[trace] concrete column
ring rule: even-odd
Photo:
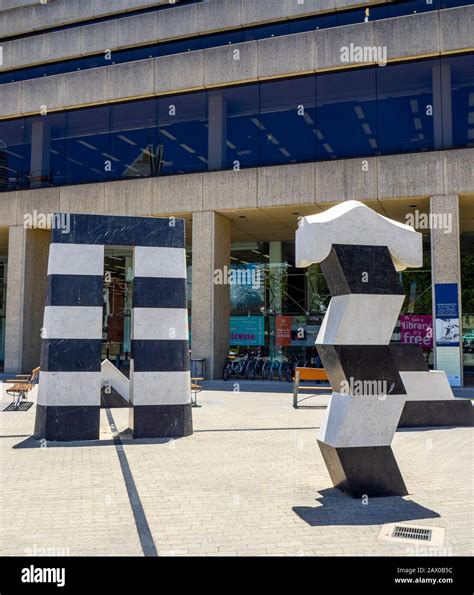
[[[214,92],[210,94],[208,101],[208,162],[209,170],[219,170],[224,167],[227,153],[227,108],[226,101],[222,93]]]
[[[216,212],[193,213],[192,247],[192,359],[206,359],[206,374],[208,378],[221,378],[224,362],[229,350],[230,287],[226,284],[214,284],[214,271],[218,270],[225,271],[224,266],[230,271],[231,221]]]
[[[433,320],[435,369],[444,369],[439,350],[436,347],[436,311],[435,288],[436,284],[458,284],[458,303],[460,332],[462,336],[461,279],[460,238],[459,215],[459,200],[457,195],[448,195],[444,196],[432,196],[430,200],[431,228],[431,250],[433,294]],[[462,337],[461,336],[459,350],[461,385],[463,382]]]
[[[9,230],[7,280],[6,318],[5,339],[5,372],[13,374],[30,372],[33,368],[39,366],[41,347],[41,331],[47,286],[47,262],[51,232],[43,230],[34,230],[26,229],[22,226],[13,226]]]

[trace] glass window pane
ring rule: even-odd
[[[316,134],[317,138],[317,156],[319,160],[358,156],[365,156],[378,154],[377,136],[375,68],[362,69],[321,75],[317,82],[317,103],[318,109]]]
[[[18,119],[20,120],[0,121],[0,190],[7,190],[24,187],[28,186],[27,177],[30,167],[30,152],[29,147],[25,142],[25,119]]]
[[[160,158],[159,173],[166,174],[173,174],[207,170],[208,165],[207,154],[208,154],[207,99],[205,91],[186,95],[172,96],[160,99],[158,104],[159,126],[159,148]]]
[[[143,177],[156,175],[158,167],[158,131],[156,119],[157,115],[156,111],[157,101],[154,99],[145,101],[114,105],[111,106],[111,136],[110,153],[118,161],[112,160],[112,168],[111,175],[114,179]]]
[[[258,117],[259,101],[259,88],[257,84],[243,87],[238,87],[209,92],[208,100],[209,120],[208,134],[209,138],[209,170],[215,170],[232,168],[237,169],[258,165],[258,152],[259,132],[253,121]]]
[[[439,60],[434,60],[396,65],[390,65],[377,69],[378,116],[379,134],[378,142],[381,153],[396,153],[431,150],[435,149],[435,118],[440,116],[441,104],[433,105],[433,80],[439,80]],[[441,143],[439,139],[437,148],[441,148]]]
[[[67,162],[67,183],[71,184],[84,182],[99,181],[110,179],[113,165],[120,160],[111,154],[110,141],[110,106],[99,107],[69,112],[66,114],[67,128],[66,158]]]
[[[260,118],[253,122],[260,135],[260,160],[262,164],[291,163],[302,161],[314,160],[316,152],[315,76],[303,78],[266,83],[261,85],[260,100]]]
[[[65,113],[50,114],[26,119],[25,136],[27,144],[30,146],[29,181],[30,188],[54,185],[60,185],[66,183],[66,118]]]
[[[452,127],[453,138],[452,139],[454,147],[459,147],[474,146],[474,55],[467,55],[465,56],[454,57],[445,60],[446,67],[444,73],[446,76],[445,81],[449,80],[449,72],[451,77]]]

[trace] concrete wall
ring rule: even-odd
[[[201,5],[180,7],[183,11],[189,10],[198,14],[193,32],[206,32],[213,29],[219,30],[257,24],[262,22],[295,18],[308,15],[341,10],[354,7],[369,6],[373,4],[389,3],[393,0],[306,0],[303,4],[298,0],[209,0]],[[2,0],[0,11],[0,38],[22,34],[113,14],[167,4],[171,0],[49,0],[49,4],[41,4],[39,0]],[[180,27],[177,22],[186,20],[180,15],[169,16],[173,11],[164,10],[161,14],[166,23]],[[16,9],[2,14],[2,9]],[[136,43],[144,43],[146,38],[142,38]],[[169,31],[175,31],[176,27],[171,26]]]
[[[14,374],[19,373],[27,373],[39,365],[39,357],[41,346],[41,331],[47,284],[47,262],[51,232],[40,230],[27,230],[22,226],[10,227],[9,235],[7,282],[7,309],[5,339],[5,372]]]
[[[341,48],[351,45],[387,47],[389,61],[439,55],[472,48],[473,44],[471,32],[474,27],[474,6],[445,11],[451,13],[449,18],[437,12],[390,19],[306,33],[302,33],[156,58],[13,83],[0,85],[0,119],[39,113],[43,105],[51,112],[79,107],[214,87],[361,66],[359,63],[349,64],[341,61]],[[4,65],[36,59],[43,63],[54,52],[47,40],[43,41],[39,36],[13,43],[13,47],[4,46]],[[82,43],[73,31],[58,32],[65,47],[78,50]],[[134,27],[139,33],[150,27],[154,17],[146,16],[146,23],[140,15]],[[459,31],[454,42],[452,38],[452,30]],[[106,41],[111,41],[115,34],[111,32]],[[93,38],[100,39],[95,32]],[[89,47],[90,35],[86,41]]]
[[[366,159],[362,158],[228,171],[181,175],[20,191],[0,193],[0,224],[4,226],[22,225],[26,214],[36,210],[42,213],[60,211],[131,215],[164,215],[217,210],[223,212],[227,210],[261,208],[292,205],[321,205],[347,200],[387,200],[406,197],[415,198],[443,194],[470,195],[474,189],[474,148],[468,149],[388,156]]]

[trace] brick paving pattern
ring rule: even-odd
[[[41,444],[31,439],[34,424],[35,406],[26,412],[3,412],[10,399],[1,396],[0,430],[1,502],[0,555],[23,555],[51,553],[77,555],[143,555],[143,539],[150,533],[158,556],[197,555],[412,555],[416,554],[473,555],[474,525],[472,512],[473,464],[472,430],[468,428],[408,430],[397,432],[392,446],[410,493],[409,497],[354,500],[333,489],[314,438],[326,412],[323,407],[293,410],[289,394],[216,392],[206,391],[199,396],[203,408],[193,409],[195,432],[191,437],[175,441],[161,440],[132,441],[127,431],[128,410],[111,410],[123,446],[114,442],[106,411],[102,411],[102,440],[98,443]],[[443,550],[377,541],[381,525],[393,522],[409,522],[423,526],[445,527],[446,537]],[[129,471],[125,471],[116,449],[123,447]],[[131,500],[124,477],[132,483],[138,497]],[[319,396],[306,404],[324,404],[328,398]],[[136,522],[138,508],[144,515]]]

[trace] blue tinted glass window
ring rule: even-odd
[[[375,68],[320,75],[317,82],[317,105],[318,111],[316,135],[317,139],[317,159],[331,159],[352,156],[377,154],[379,151],[377,142],[376,87]]]
[[[474,55],[469,55],[450,58],[446,60],[446,75],[445,80],[447,83],[451,77],[452,126],[452,139],[454,147],[474,146]]]
[[[228,45],[238,43],[245,41],[244,37],[244,33],[241,31],[231,31],[223,33],[206,37],[201,43],[201,47],[209,48]]]
[[[163,174],[172,174],[206,170],[208,166],[208,136],[207,113],[207,99],[205,91],[186,95],[172,96],[159,99],[158,104],[159,132],[159,151],[160,159],[159,172]]]
[[[438,86],[439,76],[439,60],[432,60],[424,62],[390,65],[377,69],[378,116],[379,134],[378,144],[381,153],[400,153],[410,151],[431,150],[435,148],[435,119],[441,115],[441,103],[434,102],[433,91],[433,79]],[[439,139],[437,148],[441,148],[441,139]]]
[[[156,99],[125,104],[112,105],[110,109],[111,129],[110,152],[113,157],[111,174],[113,178],[135,178],[156,175],[158,169],[159,147],[156,106]]]
[[[258,118],[259,104],[259,85],[250,85],[249,86],[213,91],[209,92],[208,101],[209,169],[213,170],[230,168],[237,169],[258,165],[259,130],[253,122]]]
[[[393,17],[425,12],[435,10],[439,8],[439,0],[411,0],[408,2],[402,2],[398,4],[390,5],[388,7],[388,13],[389,17]]]
[[[66,118],[65,113],[54,114],[29,118],[25,119],[25,130],[26,142],[31,146],[29,164],[28,183],[31,188],[35,188],[53,185],[60,185],[66,183]]]
[[[28,183],[28,175],[30,167],[30,151],[25,139],[25,122],[23,118],[18,120],[4,121],[0,121],[0,190],[6,190],[27,187]]]
[[[187,52],[188,51],[193,51],[202,49],[203,43],[200,38],[195,38],[186,40],[173,42],[164,44],[160,46],[159,51],[159,55],[162,56],[170,55]]]
[[[337,26],[337,20],[335,14],[328,15],[316,16],[310,19],[298,20],[294,21],[290,21],[289,26],[289,33],[295,33],[316,30],[328,28]]]
[[[273,37],[274,36],[278,36],[287,35],[289,32],[289,27],[288,23],[279,23],[281,24],[270,25],[259,27],[252,29],[247,30],[243,32],[244,41],[249,41]],[[207,42],[206,45],[207,48]]]
[[[293,163],[300,161],[314,160],[316,152],[316,145],[315,76],[297,79],[263,83],[260,92],[260,117],[252,122],[259,132],[260,140],[260,160],[262,164]]]
[[[67,183],[72,184],[93,181],[99,181],[111,179],[113,167],[118,167],[118,158],[111,155],[110,138],[110,109],[108,105],[100,108],[90,108],[77,111],[67,112],[66,116],[67,130],[66,155]]]

